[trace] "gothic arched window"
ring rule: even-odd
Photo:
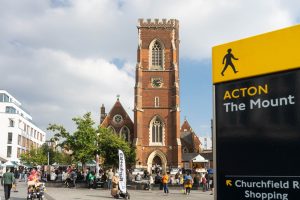
[[[162,44],[158,41],[157,40],[150,46],[151,48],[151,62],[150,60],[151,65],[151,69],[154,70],[162,70],[163,68],[163,48]]]
[[[128,127],[124,126],[124,128],[123,126],[120,132],[120,136],[123,138],[124,138],[125,141],[129,142],[130,140],[130,131]]]
[[[189,153],[188,149],[186,149],[188,148],[184,146],[183,149],[183,153]]]
[[[109,130],[113,132],[114,134],[116,132],[114,128],[115,127],[109,126],[108,129]]]
[[[151,141],[150,139],[150,144],[155,145],[163,145],[164,126],[162,120],[158,117],[157,116],[153,118],[150,124],[150,135]]]

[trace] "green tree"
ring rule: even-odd
[[[48,163],[48,153],[49,155],[49,164],[51,165],[55,163],[64,164],[69,165],[67,164],[71,164],[71,160],[70,156],[62,152],[56,151],[55,151],[51,148],[45,143],[41,147],[37,148],[31,148],[31,150],[25,153],[22,153],[20,156],[23,163],[31,164],[35,166],[38,165],[47,165]]]
[[[124,152],[126,159],[126,164],[129,166],[133,164],[135,164],[136,158],[136,153],[134,148],[122,138],[117,135],[117,134],[112,132],[110,129],[104,128],[99,128],[98,131],[98,136],[97,141],[98,143],[100,156],[104,159],[104,163],[107,167],[108,166],[118,167],[119,160],[118,159],[118,149],[122,150]]]
[[[71,155],[67,154],[63,152],[55,152],[53,159],[54,162],[61,165],[71,165],[72,163],[72,159]]]
[[[46,165],[48,160],[47,157],[47,153],[46,155],[42,148],[31,148],[30,150],[26,152],[21,154],[20,156],[20,160],[24,163],[30,164],[34,166],[41,165]]]
[[[67,150],[70,150],[72,158],[77,162],[77,161],[81,162],[84,166],[87,162],[95,159],[96,154],[99,154],[102,159],[104,159],[104,165],[118,167],[118,149],[122,149],[126,157],[126,163],[129,165],[135,163],[136,156],[135,149],[130,146],[125,140],[117,135],[106,128],[94,128],[93,125],[95,124],[91,118],[91,113],[88,113],[81,117],[71,119],[77,124],[77,130],[72,134],[66,131],[64,127],[60,125],[52,124],[49,125],[48,129],[54,132],[55,134],[52,140],[59,141],[59,146]]]
[[[71,155],[75,162],[80,162],[84,165],[89,161],[94,159],[97,148],[96,144],[97,134],[97,129],[92,126],[95,124],[91,118],[91,114],[90,112],[81,117],[77,117],[72,119],[75,123],[78,129],[72,134],[67,131],[63,126],[54,124],[50,124],[47,129],[53,131],[55,134],[52,140],[61,142],[58,145],[64,149],[71,151]]]

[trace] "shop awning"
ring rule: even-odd
[[[3,165],[7,167],[18,167],[18,164],[16,162],[12,161],[8,161],[3,164]]]
[[[198,155],[192,159],[193,164],[194,163],[199,162],[197,163],[202,162],[208,162],[208,160],[207,160],[203,157],[200,155]]]

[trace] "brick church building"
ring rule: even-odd
[[[163,171],[171,167],[182,167],[182,144],[180,122],[179,67],[179,24],[178,20],[172,19],[168,20],[164,19],[161,21],[157,19],[153,20],[146,20],[140,19],[137,27],[138,31],[138,41],[136,72],[134,107],[134,124],[122,106],[119,99],[119,97],[110,112],[106,115],[104,106],[101,107],[101,116],[100,124],[101,126],[110,128],[121,136],[122,136],[136,148],[137,158],[136,167],[147,169],[149,172],[153,166],[161,166]],[[199,150],[199,147],[186,147],[184,150],[188,148]],[[192,144],[199,146],[200,142],[198,137],[198,141]],[[195,140],[195,136],[191,137]],[[185,140],[184,144],[188,144]]]

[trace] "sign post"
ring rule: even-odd
[[[251,199],[269,200],[273,199],[292,200],[300,199],[300,158],[299,154],[300,138],[300,25],[284,29],[214,47],[213,52],[214,113],[214,123],[216,182],[216,191],[215,200],[232,200]]]

